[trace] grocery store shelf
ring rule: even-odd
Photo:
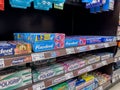
[[[89,72],[104,66],[114,62],[114,59],[112,58],[102,61],[100,61],[96,63],[90,65],[86,65],[85,67],[77,69],[73,71],[59,75],[52,78],[41,81],[33,84],[34,85],[29,85],[21,88],[16,90],[27,90],[25,89],[30,90],[41,90],[55,85],[65,81],[72,78],[76,77],[84,73]]]
[[[63,56],[67,55],[72,54],[83,52],[94,50],[99,49],[106,48],[114,46],[118,45],[117,44],[116,42],[108,42],[104,43],[94,44],[88,45],[75,47],[67,48],[60,49],[56,50],[43,52],[37,53],[32,53],[28,55],[11,56],[9,56],[0,58],[0,68],[3,68],[12,66],[19,65],[23,64],[37,61],[44,60],[52,58],[57,58],[55,57]]]

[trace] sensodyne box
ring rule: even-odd
[[[14,90],[18,88],[32,83],[31,69],[26,69],[19,71],[10,73],[8,74],[4,73],[6,74],[2,73],[1,74],[3,75],[0,75],[0,90]]]

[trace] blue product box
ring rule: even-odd
[[[118,39],[114,36],[102,36],[101,41],[104,42],[112,42],[117,40]]]
[[[37,42],[32,44],[33,51],[35,52],[39,52],[51,50],[54,50],[55,45],[54,41],[40,41],[42,42]]]
[[[101,42],[101,37],[93,36],[84,36],[85,39],[86,37],[86,44],[92,44],[101,43],[102,41]]]
[[[14,46],[8,43],[6,42],[8,41],[1,41],[0,44],[0,56],[13,55],[14,55]]]
[[[23,41],[23,34],[21,33],[14,33],[14,40],[19,41]]]
[[[78,46],[79,40],[77,39],[73,39],[75,38],[71,39],[73,38],[66,38],[65,41],[65,45],[66,49],[68,47],[73,47]]]

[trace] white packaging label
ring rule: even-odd
[[[102,61],[103,66],[106,65],[107,65],[107,61]]]
[[[97,90],[103,90],[103,87],[101,86],[97,88],[99,89]]]
[[[33,85],[33,90],[41,90],[45,89],[45,83],[43,82],[41,82],[35,85]]]
[[[62,76],[62,77],[57,78],[53,80],[52,84],[55,85],[53,84],[57,84],[65,80],[66,80],[66,76]]]
[[[67,54],[74,54],[75,53],[75,49],[73,48],[67,48],[66,51]]]
[[[73,72],[69,72],[71,73],[67,73],[65,74],[66,80],[70,79],[74,77]]]
[[[90,49],[91,50],[92,50],[96,49],[95,45],[89,45]]]
[[[4,59],[2,57],[0,60],[0,68],[6,67],[5,66]]]
[[[31,55],[32,57],[32,61],[37,61],[45,59],[44,53],[35,53]]]
[[[93,70],[93,69],[92,65],[88,66],[86,68],[88,72]]]
[[[109,43],[104,43],[104,47],[109,47]]]

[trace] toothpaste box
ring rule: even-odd
[[[103,52],[105,53],[101,53],[95,54],[99,56],[100,56],[101,61],[102,60],[105,60],[113,57],[113,53]]]
[[[73,39],[75,38],[71,39],[73,38],[66,38],[65,41],[65,45],[66,49],[68,47],[73,47],[78,46],[79,40],[77,39]]]
[[[20,71],[14,72],[12,72],[8,74],[9,73],[2,73],[0,76],[0,90],[14,90],[20,87],[31,84],[32,82],[31,69],[25,69]]]
[[[64,41],[65,37],[65,34],[61,33],[14,33],[14,35],[15,39],[20,40],[24,40],[26,42],[33,43],[42,41],[47,40],[60,41]]]
[[[0,56],[13,55],[24,54],[31,53],[31,45],[27,43],[16,41],[1,41],[0,44]]]
[[[34,43],[32,44],[32,48],[34,52],[39,52],[51,50],[55,50],[54,49],[55,46],[54,41],[40,41],[42,42]]]

